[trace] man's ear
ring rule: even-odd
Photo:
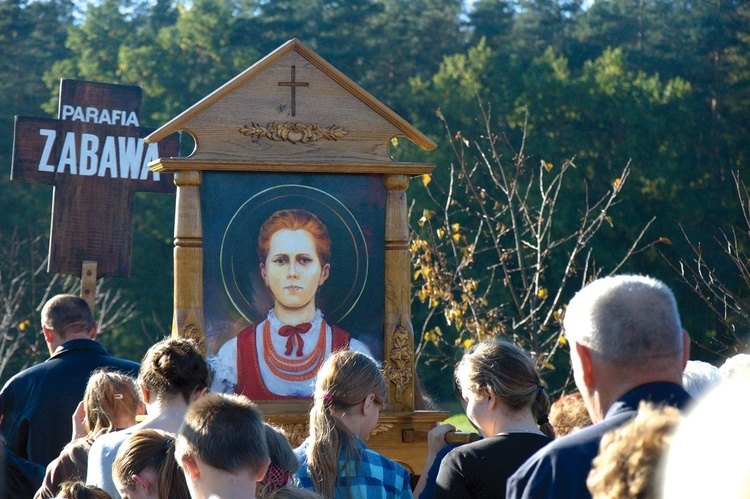
[[[183,455],[180,459],[183,469],[187,475],[192,481],[196,481],[200,479],[200,470],[198,465],[194,457],[187,455]]]
[[[54,339],[54,331],[48,327],[42,326],[42,329],[45,340],[47,343],[51,343]]]
[[[583,381],[586,387],[590,388],[595,386],[595,377],[592,360],[592,353],[589,348],[575,341],[576,352],[580,360],[582,372],[581,378]]]
[[[271,462],[271,458],[266,458],[265,462],[258,469],[255,475],[255,481],[258,482],[262,481],[265,477],[269,466]]]
[[[682,368],[683,372],[685,368],[690,357],[690,351],[691,339],[688,332],[684,329],[682,330],[683,336],[682,334],[683,344],[683,351]]]
[[[94,341],[96,337],[98,332],[98,324],[95,320],[92,324],[92,327],[89,333],[90,339]]]

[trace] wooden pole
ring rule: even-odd
[[[80,296],[87,302],[93,316],[95,317],[95,299],[97,275],[97,261],[82,261],[81,286]]]

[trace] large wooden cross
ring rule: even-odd
[[[94,262],[94,279],[105,276],[128,277],[130,272],[130,258],[132,235],[132,212],[136,192],[171,193],[175,191],[172,175],[152,173],[147,163],[160,157],[175,157],[179,155],[179,135],[173,134],[156,144],[146,144],[142,139],[152,131],[139,126],[142,91],[139,87],[62,79],[60,90],[58,120],[16,116],[11,179],[16,180],[54,185],[48,268],[49,272],[84,276],[91,268],[84,270],[84,262]]]

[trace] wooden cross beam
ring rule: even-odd
[[[278,82],[278,86],[287,86],[291,87],[291,115],[296,117],[296,87],[300,86],[305,87],[309,86],[309,82],[300,82],[296,81],[296,66],[292,64],[291,69],[291,81],[287,82]]]
[[[145,144],[143,138],[153,130],[139,127],[142,92],[140,87],[62,79],[61,83],[58,119],[16,117],[11,179],[16,180],[54,185],[48,271],[81,276],[84,262],[96,262],[94,279],[105,276],[128,277],[130,272],[130,255],[132,243],[132,212],[136,192],[174,193],[172,175],[150,172],[148,163],[160,157],[175,157],[179,155],[179,136],[175,133],[156,144]]]

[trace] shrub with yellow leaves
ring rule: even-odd
[[[498,337],[513,341],[530,351],[539,369],[552,369],[555,356],[566,343],[561,328],[566,300],[586,282],[602,274],[604,269],[594,266],[592,239],[601,228],[615,223],[609,213],[630,174],[629,164],[607,185],[599,187],[605,194],[594,200],[566,195],[570,189],[569,171],[576,166],[571,159],[557,164],[544,160],[530,161],[524,149],[526,138],[525,132],[517,151],[491,131],[489,118],[485,113],[486,135],[477,143],[459,134],[452,134],[444,121],[455,159],[444,187],[437,177],[423,176],[418,186],[426,191],[426,206],[420,206],[410,245],[413,268],[415,317],[424,318],[421,324],[415,324],[417,342],[416,357],[418,362],[429,364],[436,362],[449,369],[461,353],[475,343]],[[567,232],[562,233],[555,216],[563,209],[580,212],[579,224],[571,229],[568,216]],[[649,223],[622,259],[623,264],[639,245]]]

